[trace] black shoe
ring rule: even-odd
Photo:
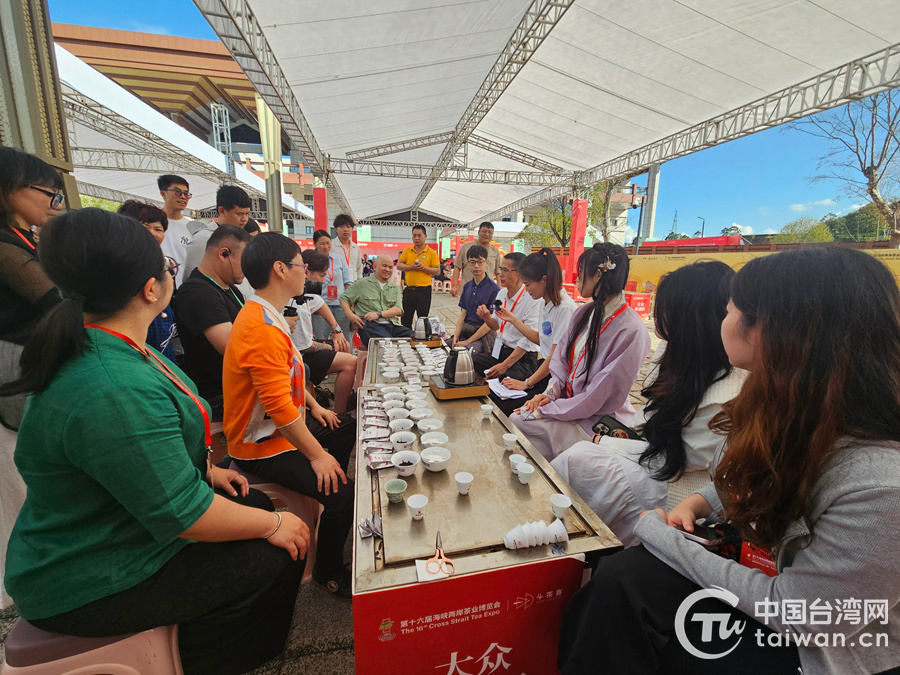
[[[352,592],[351,575],[350,570],[343,567],[336,577],[327,577],[320,574],[317,566],[315,566],[312,573],[312,578],[315,583],[330,592],[337,598],[341,600],[348,601],[352,600]]]

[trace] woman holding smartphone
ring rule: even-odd
[[[271,513],[271,503],[235,472],[209,465],[210,409],[181,370],[143,342],[150,324],[170,300],[174,283],[154,236],[133,219],[97,209],[84,209],[61,216],[46,225],[39,246],[42,265],[64,298],[33,331],[23,350],[21,378],[1,388],[0,394],[31,393],[19,431],[14,461],[27,486],[27,496],[9,541],[6,585],[22,617],[42,630],[83,637],[109,637],[178,623],[178,645],[185,673],[243,673],[280,653],[288,634],[309,538],[308,527],[292,513]]]
[[[892,274],[875,258],[862,252],[834,246],[791,250],[754,259],[737,273],[721,335],[731,365],[751,371],[739,394],[711,424],[727,436],[726,449],[716,453],[714,483],[684,500],[668,514],[659,509],[644,512],[634,531],[644,544],[601,560],[592,581],[575,595],[565,611],[558,663],[564,675],[597,672],[597,654],[603,654],[603,673],[719,673],[726,672],[805,673],[887,673],[900,668],[900,556],[900,522],[900,294]],[[685,538],[679,530],[693,532],[695,520],[720,514],[729,518],[745,540],[771,554],[779,571],[775,577],[720,556]],[[740,633],[702,629],[705,619],[715,615],[722,626],[741,627]],[[872,610],[856,619],[842,615],[852,602]],[[714,597],[697,601],[700,589],[712,589]],[[803,617],[784,609],[803,605]]]
[[[747,372],[731,366],[722,342],[721,324],[726,315],[733,270],[723,262],[707,261],[684,266],[665,275],[659,283],[654,306],[656,333],[662,341],[641,393],[648,400],[632,425],[647,441],[600,436],[576,444],[555,458],[551,464],[627,547],[639,542],[632,531],[642,511],[665,506],[670,482],[678,479],[687,472],[708,471],[716,449],[724,437],[708,428],[708,423],[740,390]]]
[[[492,393],[490,398],[505,414],[510,415],[518,408],[545,390],[550,378],[550,360],[577,307],[564,289],[562,271],[558,260],[552,249],[545,247],[527,257],[521,264],[518,271],[527,292],[536,300],[543,300],[539,331],[529,327],[518,317],[501,306],[495,312],[500,320],[509,322],[529,340],[540,346],[540,364],[536,372],[523,380],[506,377],[502,382],[509,389],[528,392],[526,397],[502,399]]]
[[[629,399],[630,390],[650,349],[650,336],[640,317],[625,302],[624,289],[629,273],[629,259],[623,247],[608,243],[597,243],[581,255],[578,261],[578,289],[581,296],[592,300],[576,310],[550,361],[551,379],[545,391],[527,402],[509,418],[547,459],[551,459],[577,442],[593,438],[592,426],[603,414],[613,415],[621,424],[630,425],[635,413]]]

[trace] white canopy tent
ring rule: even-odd
[[[460,4],[437,0],[337,0],[299,5],[289,0],[194,0],[276,115],[315,173],[325,178],[338,204],[363,219],[418,208],[461,222],[495,219],[548,198],[573,192],[610,177],[634,175],[666,160],[900,85],[900,4],[895,0],[645,0],[629,3],[594,0],[484,0]],[[513,172],[490,181],[470,167]],[[559,181],[532,176],[538,166]],[[411,171],[407,164],[428,165]]]
[[[265,197],[265,181],[238,164],[233,177],[229,176],[224,155],[61,47],[55,46],[75,170],[74,175],[83,193],[112,199],[135,198],[160,204],[160,197],[156,182],[157,174],[177,173],[189,181],[192,194],[190,209],[202,212],[214,209],[216,190],[226,181],[239,185],[255,198]],[[282,201],[287,217],[313,218],[313,210],[285,195]]]

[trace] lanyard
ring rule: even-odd
[[[201,401],[179,377],[157,356],[152,352],[140,346],[127,336],[117,332],[95,324],[85,324],[85,328],[98,329],[122,340],[131,347],[146,357],[174,384],[184,393],[188,395],[200,411],[204,422],[204,435],[207,451],[211,451],[211,431],[208,411]]]
[[[347,265],[349,269],[351,266],[350,259],[350,255],[352,244],[352,242],[348,244],[345,249],[343,243],[339,239],[339,244],[342,248]],[[333,272],[332,274],[332,282],[333,280]]]
[[[509,310],[510,313],[514,312],[515,307],[519,300],[522,296],[525,291],[524,284],[523,287],[515,298],[512,306]],[[509,322],[502,320],[499,333],[502,335],[506,324]],[[506,309],[506,304],[509,298],[504,301],[504,309]]]
[[[329,281],[332,285],[334,282],[334,262],[333,258],[329,257],[330,265]]]
[[[13,232],[28,246],[29,246],[32,251],[36,249],[35,245],[24,236],[16,227],[12,227]]]
[[[243,307],[244,303],[238,296],[230,285],[226,286],[231,292],[237,302],[238,302],[239,306]],[[221,286],[210,277],[207,275],[201,272],[202,275],[213,283],[219,288],[221,289]]]
[[[575,344],[576,340],[573,344],[569,354],[566,387],[566,391],[567,397],[571,397],[573,392],[573,385],[577,370],[587,350],[587,343],[575,363],[573,364]],[[627,305],[623,304],[620,308],[615,311],[602,325],[597,335],[598,338],[616,317],[626,310]]]

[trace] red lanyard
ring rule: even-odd
[[[585,341],[585,347],[579,356],[577,361],[573,364],[575,345],[576,339],[573,344],[569,354],[566,387],[566,394],[569,399],[572,396],[574,379],[577,374],[577,369],[587,351],[587,344]],[[606,329],[615,318],[625,311],[627,305],[623,304],[620,308],[615,311],[602,325],[597,335],[598,338]]]
[[[343,251],[347,266],[349,268],[351,267],[350,260],[350,254],[352,243],[348,244],[345,250],[343,243],[339,239],[339,244]]]
[[[15,227],[11,228],[15,234],[28,246],[33,250],[36,249],[35,245],[30,241]]]
[[[525,291],[524,284],[519,293],[514,300],[513,304],[509,311],[511,313],[513,312],[517,303],[522,296]],[[508,322],[502,320],[499,333],[502,335],[505,326]],[[504,303],[504,309],[506,309],[506,304],[508,300],[508,296]]]
[[[333,285],[334,279],[334,263],[333,258],[329,258],[330,264],[330,275],[329,280]]]
[[[85,328],[91,328],[101,330],[126,342],[129,346],[150,359],[153,364],[173,383],[184,393],[188,395],[200,411],[204,421],[205,443],[207,450],[210,451],[212,442],[209,414],[201,401],[179,377],[157,356],[153,352],[139,346],[129,337],[101,326],[93,324],[85,324]]]

